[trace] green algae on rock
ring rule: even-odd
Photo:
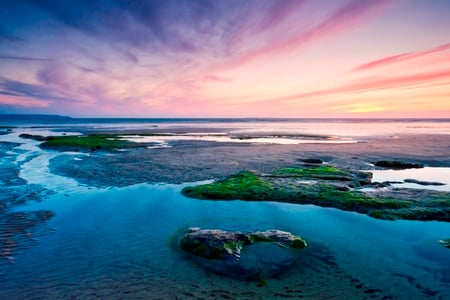
[[[273,191],[270,185],[266,182],[256,173],[248,171],[244,171],[230,176],[223,180],[210,184],[200,185],[202,186],[187,187],[183,189],[183,194],[184,194],[192,198],[204,199],[231,200],[238,199],[247,200],[258,199],[267,200],[272,197]]]
[[[71,136],[52,136],[45,138],[45,142],[39,146],[46,149],[52,149],[56,150],[60,149],[77,151],[84,150],[84,151],[88,150],[92,151],[99,150],[108,150],[121,149],[133,147],[137,147],[138,144],[126,140],[120,139],[119,135],[111,134],[89,134],[91,135]]]
[[[375,218],[390,220],[400,219],[417,220],[429,220],[450,221],[450,193],[430,191],[424,191],[420,193],[406,189],[409,193],[370,193],[354,188],[370,184],[370,174],[361,172],[344,171],[332,166],[320,166],[307,168],[285,168],[279,169],[272,173],[263,175],[248,171],[242,172],[210,184],[186,187],[181,191],[185,196],[199,199],[222,200],[272,201],[300,204],[311,204],[323,207],[331,207],[347,211],[363,213]]]
[[[103,149],[109,150],[113,149],[117,149],[129,147],[133,143],[131,142],[119,139],[116,135],[100,134],[89,134],[91,135],[73,136],[52,136],[48,137],[41,147],[45,148],[66,147],[70,148],[98,150]]]
[[[227,260],[239,260],[241,251],[245,246],[260,242],[268,242],[275,243],[280,246],[286,248],[301,249],[307,246],[306,242],[300,237],[288,232],[278,230],[274,230],[250,232],[246,234],[239,232],[231,232],[214,229],[209,229],[191,228],[180,238],[180,248],[195,255],[210,259]]]
[[[276,171],[274,175],[282,176],[286,176],[299,177],[307,179],[317,179],[340,180],[351,180],[350,174],[335,167],[331,166],[317,166],[319,167],[305,168],[291,167],[285,168],[281,168]]]
[[[179,246],[185,251],[191,254],[189,258],[204,269],[240,280],[252,280],[260,283],[269,278],[277,277],[285,271],[296,262],[301,252],[299,249],[306,247],[306,242],[300,237],[289,232],[277,230],[259,231],[246,233],[225,231],[217,229],[210,229],[190,228],[181,237],[179,241]]]

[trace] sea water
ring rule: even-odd
[[[232,298],[273,297],[280,295],[302,296],[317,299],[329,297],[360,299],[368,296],[419,299],[429,297],[445,297],[450,295],[450,256],[447,249],[438,244],[438,240],[449,235],[450,225],[442,222],[386,221],[373,219],[364,215],[325,208],[268,202],[261,203],[237,201],[202,201],[183,197],[180,193],[181,185],[142,185],[93,191],[89,193],[75,193],[57,194],[42,202],[21,207],[26,210],[50,209],[57,215],[44,226],[55,228],[54,232],[40,238],[34,246],[20,254],[15,263],[2,265],[0,280],[0,299],[58,299],[68,297],[81,299],[94,298],[155,298],[172,299],[192,295],[201,297],[225,295]],[[280,229],[301,235],[309,244],[300,254],[297,263],[277,278],[267,279],[267,286],[257,288],[257,283],[238,281],[203,270],[176,247],[176,240],[182,230],[191,226],[237,231]]]
[[[270,202],[208,201],[185,198],[180,192],[185,185],[158,185],[142,184],[119,188],[93,188],[70,179],[53,174],[48,169],[48,161],[59,153],[41,150],[34,141],[18,139],[17,133],[0,136],[0,140],[22,142],[10,155],[16,158],[21,167],[21,176],[30,184],[40,185],[55,192],[42,201],[14,207],[10,211],[52,210],[56,215],[48,221],[29,231],[37,237],[32,246],[15,253],[15,261],[0,261],[0,299],[90,299],[99,298],[118,299],[122,298],[143,299],[279,299],[287,297],[317,299],[417,299],[428,298],[445,299],[450,297],[450,251],[438,243],[440,239],[450,237],[450,224],[443,222],[393,221],[376,220],[365,215],[309,205],[298,205]],[[278,229],[292,232],[301,236],[307,241],[308,247],[300,251],[296,262],[282,274],[274,278],[268,278],[263,286],[257,282],[240,281],[204,269],[177,247],[177,239],[185,228],[193,227],[243,231]],[[449,124],[436,123],[437,133]],[[407,123],[407,128],[425,124]],[[22,128],[18,130],[30,131],[43,129]],[[58,131],[70,129],[58,127]]]

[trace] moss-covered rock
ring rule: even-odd
[[[352,179],[350,173],[344,171],[332,166],[316,166],[318,167],[303,168],[295,167],[281,168],[276,171],[273,175],[286,177],[288,176],[297,177],[307,179],[315,179],[338,180],[346,180],[350,181]]]
[[[209,271],[234,278],[240,280],[252,280],[260,283],[269,278],[276,277],[292,266],[301,254],[300,249],[305,247],[306,243],[302,238],[291,233],[277,230],[260,231],[245,233],[224,231],[216,229],[209,229],[191,228],[180,237],[179,244],[184,251],[194,254],[187,257],[192,260],[199,266]]]
[[[120,136],[113,134],[89,134],[91,135],[73,136],[51,136],[46,138],[44,143],[39,146],[45,149],[77,151],[85,151],[108,150],[120,149],[136,147],[143,146],[143,145],[125,140],[120,138]]]
[[[263,232],[257,231],[259,232],[252,232],[248,234],[249,240],[253,242],[263,241],[270,242],[278,242],[281,246],[299,249],[305,248],[307,245],[306,241],[300,237],[287,232],[276,230],[269,230]]]
[[[300,249],[307,246],[306,242],[300,237],[284,231],[274,230],[252,232],[245,234],[238,232],[229,232],[216,229],[206,229],[192,228],[180,238],[180,248],[195,255],[210,259],[225,260],[239,260],[241,251],[245,246],[260,242],[267,242],[276,243],[282,247]]]
[[[272,196],[273,191],[270,185],[257,174],[249,171],[245,171],[232,175],[225,179],[211,184],[207,184],[199,186],[187,187],[182,190],[183,194],[189,197],[201,199],[232,200],[236,199],[249,200],[255,199],[255,198],[267,200]]]
[[[417,220],[429,220],[450,221],[450,193],[407,189],[401,191],[370,193],[357,189],[362,186],[371,184],[371,173],[344,171],[332,166],[321,166],[305,168],[282,168],[270,174],[261,175],[254,172],[242,172],[211,184],[186,187],[181,192],[186,196],[199,199],[222,200],[273,201],[301,204],[312,204],[324,207],[332,207],[348,211],[363,213],[375,218],[390,220],[400,219]]]

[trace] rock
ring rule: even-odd
[[[354,178],[353,180],[361,186],[363,186],[371,184],[372,180],[373,174],[369,172],[363,172],[359,171],[354,173]]]
[[[383,160],[374,162],[373,163],[375,166],[380,167],[391,169],[405,169],[418,168],[422,168],[425,166],[422,164],[405,162],[393,160]]]
[[[48,138],[41,135],[36,135],[25,133],[19,135],[20,138],[36,140],[37,141],[46,141],[47,139]]]
[[[273,242],[283,247],[299,249],[306,247],[306,243],[303,239],[288,232],[277,230],[259,231],[246,234],[239,232],[229,232],[216,229],[202,229],[195,227],[188,229],[187,233],[180,239],[180,247],[187,252],[207,258],[211,259],[232,260],[239,259],[241,250],[244,246],[259,242]]]
[[[195,256],[190,257],[195,260],[200,266],[208,270],[240,280],[259,280],[276,276],[283,272],[296,261],[298,253],[297,249],[306,248],[306,243],[303,239],[288,232],[278,230],[258,231],[245,234],[240,232],[229,232],[216,229],[208,229],[190,228],[181,238],[179,243],[181,248]]]
[[[309,158],[305,159],[300,159],[301,162],[309,164],[321,164],[324,162],[320,159],[312,158]]]
[[[422,181],[414,179],[405,179],[404,182],[407,183],[414,183],[420,185],[428,186],[430,185],[437,186],[441,186],[446,184],[444,183],[438,182],[434,182]]]
[[[183,236],[180,241],[180,245],[182,249],[193,254],[210,259],[229,260],[236,260],[240,258],[240,253],[243,246],[250,243],[248,236],[239,232],[228,232],[216,229],[209,229],[203,230],[196,228],[191,228],[190,231]]]
[[[249,239],[253,242],[263,241],[272,242],[278,242],[281,246],[299,249],[303,248],[307,246],[306,242],[301,238],[299,236],[295,236],[288,232],[281,231],[277,230],[270,230],[262,232],[252,232],[248,234]]]

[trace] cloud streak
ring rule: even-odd
[[[51,101],[55,101],[61,104],[61,102],[65,103],[70,102],[68,103],[78,102],[78,100],[58,95],[51,89],[38,85],[26,83],[18,81],[0,78],[0,95],[4,95],[18,97],[24,97],[32,99],[37,99]]]
[[[27,57],[17,56],[10,56],[0,55],[0,60],[20,61],[24,61],[39,62],[47,62],[52,61],[52,59],[44,58]]]
[[[450,49],[450,42],[442,45],[425,50],[421,51],[411,52],[395,55],[376,60],[360,65],[353,69],[353,71],[364,71],[368,70],[387,66],[401,62],[411,60],[425,56],[445,51]]]
[[[450,80],[450,70],[445,70],[443,71],[438,71],[414,74],[413,75],[395,76],[380,78],[369,78],[358,81],[333,88],[326,89],[303,93],[299,93],[277,98],[265,100],[265,102],[270,103],[296,101],[304,99],[312,99],[318,97],[346,94],[350,94],[384,90],[388,89],[408,87],[425,84],[436,81],[443,80]]]

